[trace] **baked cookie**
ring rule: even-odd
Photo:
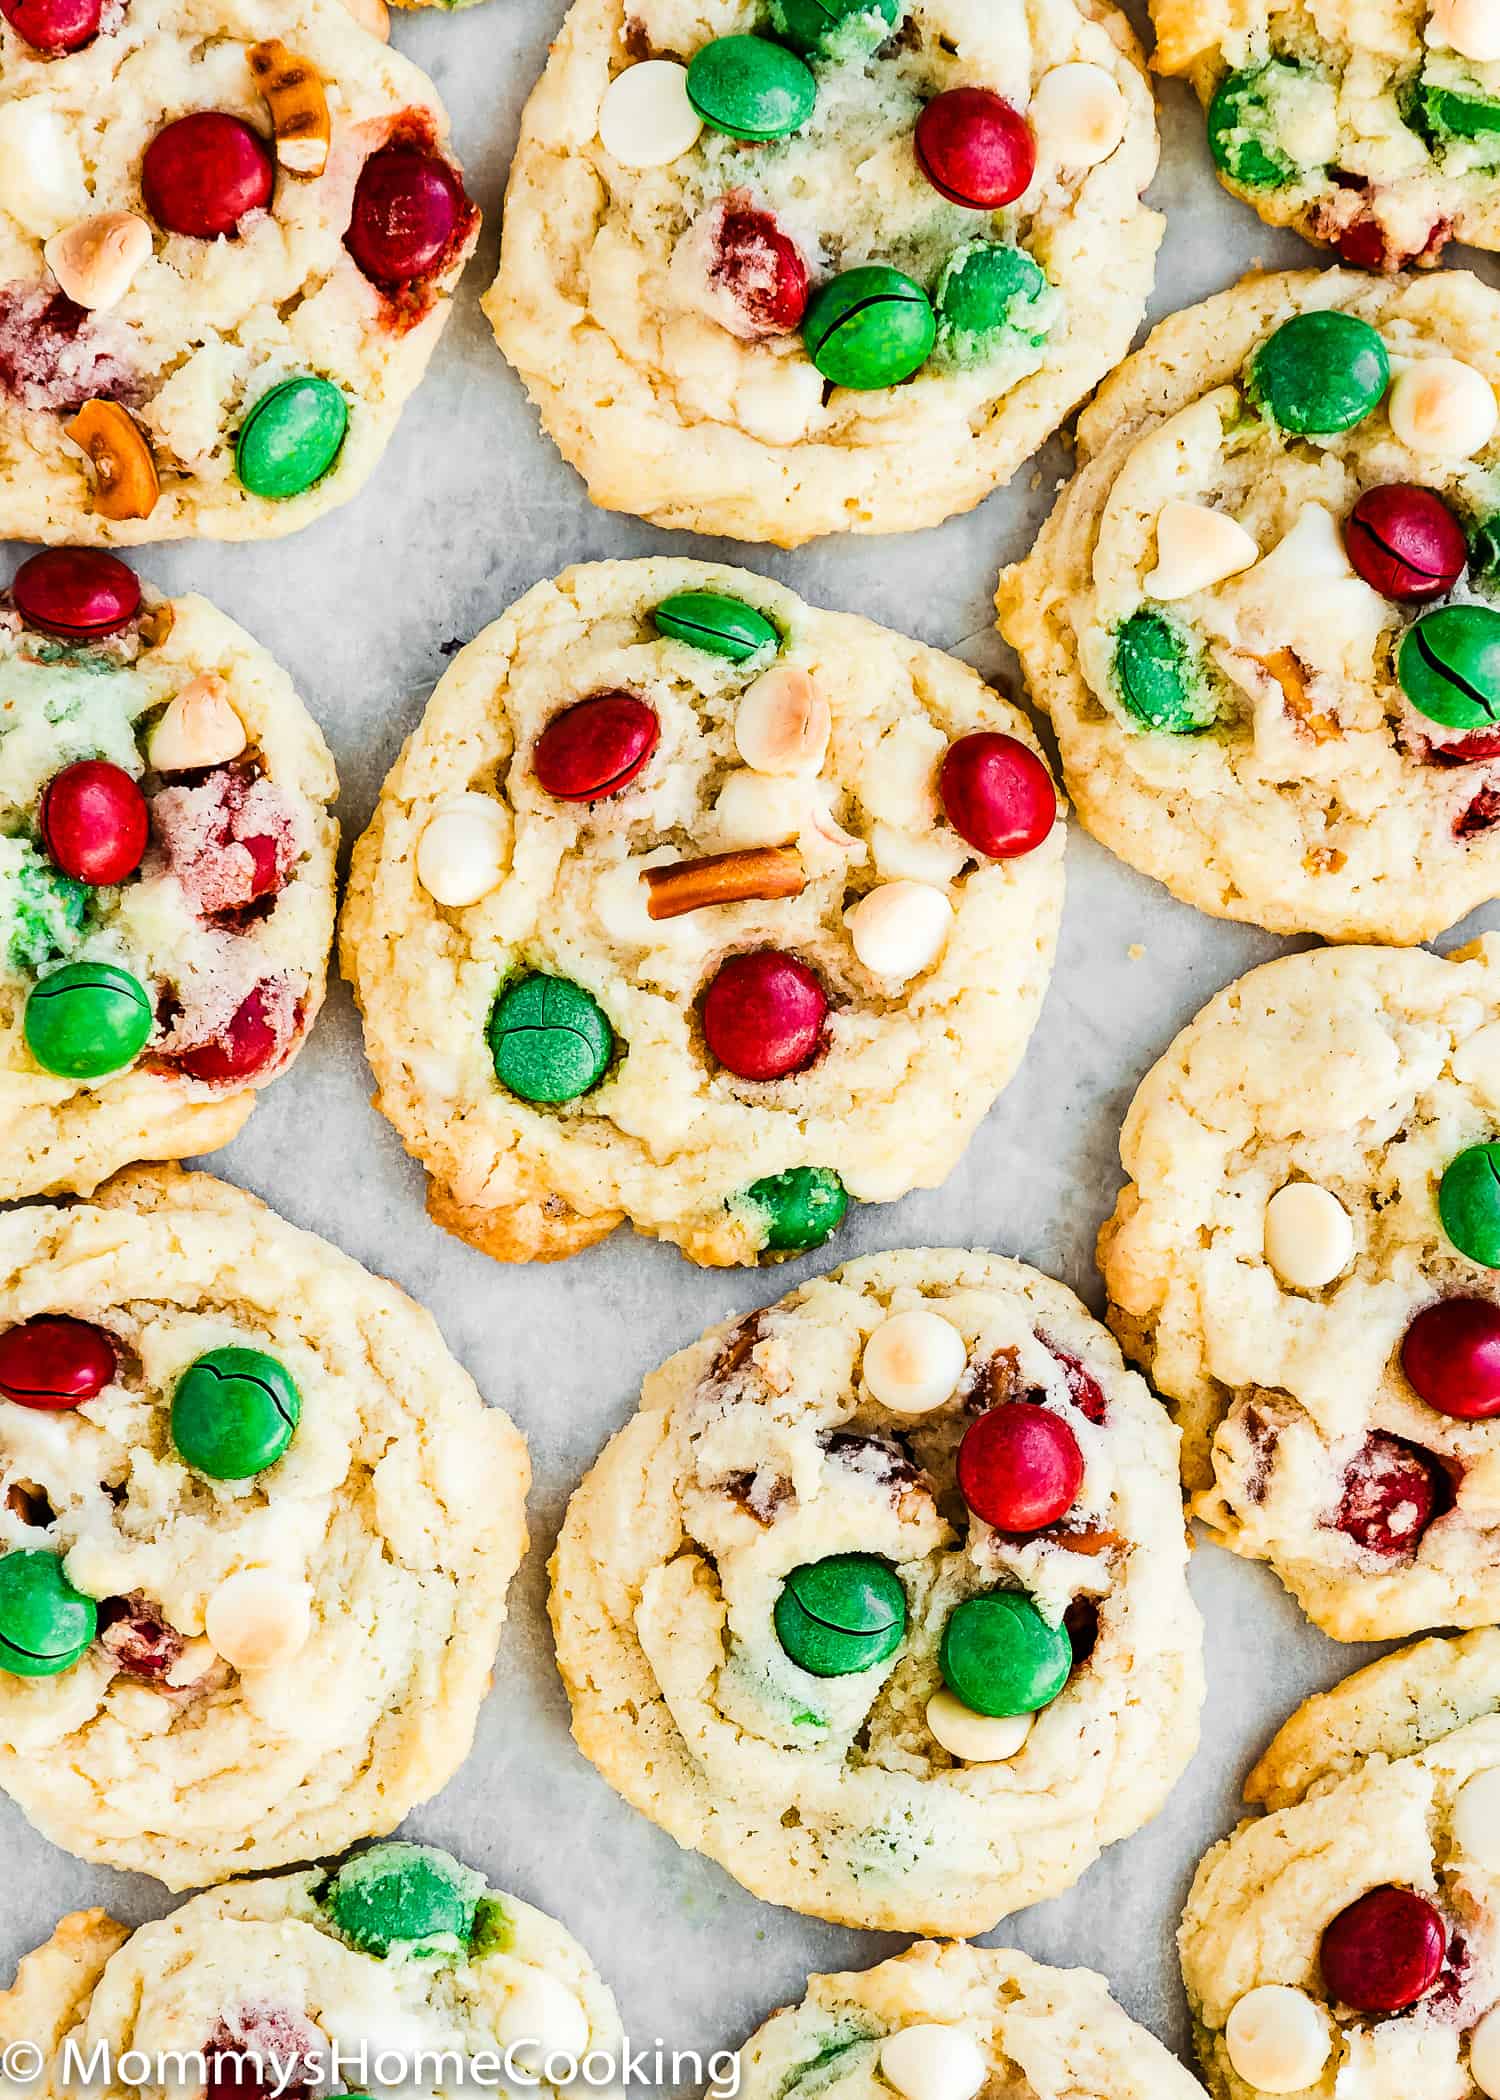
[[[1131,30],[1110,0],[1037,0],[997,9],[991,0],[575,0],[524,118],[506,198],[500,273],[483,305],[561,454],[583,474],[594,502],[669,526],[789,546],[832,532],[909,532],[970,508],[1012,475],[1126,350],[1146,308],[1163,221],[1139,201],[1158,163],[1153,102]]]
[[[580,566],[536,587],[456,658],[386,782],[371,826],[356,848],[341,929],[342,964],[362,1009],[378,1104],[431,1175],[428,1206],[436,1221],[504,1261],[559,1258],[602,1238],[624,1220],[711,1266],[805,1251],[837,1229],[849,1198],[875,1203],[942,1182],[1021,1057],[1047,983],[1062,902],[1064,829],[1052,784],[1023,715],[956,660],[859,619],[812,609],[783,587],[735,569],[664,559]]]
[[[1046,1968],[1016,1950],[923,1942],[867,1971],[810,1977],[805,2001],[776,2013],[741,2051],[741,2093],[745,2100],[799,2100],[828,2093],[832,2100],[861,2100],[893,2090],[903,2100],[973,2100],[981,2089],[1057,2100],[1203,2100],[1198,2084],[1151,2034],[1132,2021],[1114,2001],[1103,1978],[1084,1970]]]
[[[0,537],[119,544],[184,537],[271,538],[300,528],[354,494],[375,466],[434,347],[479,225],[449,146],[447,116],[424,74],[366,34],[336,0],[217,0],[205,11],[184,0],[4,0],[0,8]]]
[[[508,1584],[525,1548],[526,1448],[504,1413],[486,1409],[427,1314],[398,1290],[233,1187],[167,1167],[120,1176],[89,1205],[0,1212],[0,1779],[44,1835],[87,1860],[150,1873],[176,1888],[307,1858],[389,1829],[450,1779],[466,1754],[494,1660]]]
[[[337,784],[327,745],[284,674],[250,636],[199,597],[161,599],[114,556],[95,550],[49,550],[24,561],[0,599],[0,1199],[63,1191],[87,1193],[125,1162],[203,1154],[235,1136],[261,1088],[287,1067],[321,1007],[333,927]]]
[[[1245,1800],[1262,1811],[1211,1851],[1198,1869],[1180,1931],[1183,1970],[1204,2072],[1215,2100],[1261,2100],[1261,2095],[1368,2095],[1370,2100],[1497,2100],[1500,2080],[1500,1633],[1490,1629],[1452,1640],[1429,1639],[1385,1658],[1303,1704],[1278,1734],[1246,1783]]]
[[[194,1897],[169,1916],[129,1931],[99,1910],[64,1916],[51,1940],[21,1961],[13,1989],[0,1994],[0,2043],[32,2043],[44,2060],[34,2081],[0,2084],[8,2099],[63,2100],[79,2090],[78,2064],[184,2053],[190,2066],[177,2083],[147,2089],[205,2093],[209,2099],[310,2100],[334,2079],[382,2088],[376,2065],[412,2067],[399,2089],[432,2097],[456,2088],[455,2068],[467,2059],[494,2090],[496,2057],[517,2072],[504,2088],[557,2093],[551,2066],[559,2058],[618,2059],[622,2037],[616,2003],[581,1945],[562,1926],[435,1848],[394,1842],[373,1848],[331,1873],[316,1870],[234,1884]],[[140,2089],[120,2076],[100,2080],[94,2090],[121,2093]]]
[[[1207,110],[1208,146],[1223,183],[1272,225],[1290,225],[1313,241],[1333,244],[1348,263],[1382,271],[1435,262],[1450,238],[1478,248],[1500,247],[1500,29],[1491,0],[1363,0],[1332,7],[1310,0],[1152,0],[1159,72],[1189,79]]]
[[[612,1441],[571,1501],[554,1559],[551,1609],[578,1745],[631,1804],[765,1898],[845,1925],[968,1936],[1073,1884],[1106,1845],[1150,1820],[1193,1754],[1203,1693],[1199,1622],[1187,1590],[1172,1429],[1163,1411],[1069,1290],[1021,1264],[985,1253],[924,1250],[867,1257],[810,1283],[763,1312],[717,1327],[647,1380],[640,1412]]]
[[[1057,729],[1066,780],[1085,824],[1116,853],[1201,910],[1280,931],[1413,942],[1428,938],[1500,892],[1500,466],[1495,385],[1500,378],[1500,294],[1460,271],[1396,282],[1332,270],[1255,277],[1166,321],[1106,384],[1080,422],[1078,469],[1027,559],[1001,576],[999,621]]]
[[[1120,1152],[1130,1180],[1099,1240],[1111,1326],[1178,1413],[1191,1508],[1233,1552],[1268,1561],[1315,1621],[1337,1639],[1387,1639],[1436,1625],[1484,1626],[1500,1617],[1500,1042],[1500,937],[1491,935],[1452,957],[1378,949],[1318,950],[1267,963],[1222,991],[1179,1036],[1140,1086],[1125,1123]]]

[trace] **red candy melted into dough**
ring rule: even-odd
[[[0,387],[31,411],[74,410],[89,398],[103,397],[132,400],[137,390],[128,356],[129,338],[125,331],[105,318],[93,316],[44,283],[15,282],[0,287]]]
[[[199,785],[166,788],[153,797],[151,807],[153,835],[198,912],[208,918],[238,911],[281,889],[298,855],[296,808],[277,787],[243,766],[218,769]]]

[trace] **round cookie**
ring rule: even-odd
[[[1500,1612],[1496,1482],[1500,1479],[1500,1295],[1496,1270],[1460,1250],[1444,1218],[1472,1245],[1484,1216],[1481,1153],[1500,1127],[1500,942],[1489,936],[1451,957],[1381,949],[1317,950],[1267,963],[1220,992],[1174,1041],[1136,1093],[1120,1141],[1129,1181],[1099,1242],[1111,1323],[1127,1351],[1177,1409],[1192,1509],[1232,1551],[1269,1562],[1317,1624],[1338,1639],[1387,1639],[1432,1626],[1490,1624]]]
[[[1288,933],[1415,942],[1430,937],[1500,890],[1500,650],[1500,542],[1494,531],[1500,294],[1460,271],[1392,282],[1333,270],[1255,277],[1164,322],[1106,384],[1080,421],[1078,467],[1029,557],[1001,576],[999,618],[1058,734],[1066,780],[1084,823],[1113,851],[1199,909]]]
[[[1284,2093],[1422,2094],[1425,2100],[1492,2100],[1500,2083],[1500,1817],[1500,1634],[1488,1629],[1451,1640],[1429,1639],[1388,1656],[1303,1704],[1280,1731],[1246,1783],[1245,1800],[1258,1812],[1209,1853],[1198,1868],[1178,1938],[1205,2080],[1217,2100],[1249,2100]]]
[[[1204,7],[1200,0],[1153,0],[1157,71],[1190,80],[1206,110],[1209,149],[1221,180],[1270,224],[1293,226],[1308,239],[1336,246],[1346,263],[1384,271],[1436,262],[1450,239],[1485,250],[1500,246],[1500,40],[1488,0],[1417,0],[1411,5],[1370,4],[1335,10],[1302,0],[1246,0]]]
[[[618,2059],[623,2039],[615,2001],[582,1946],[564,1927],[436,1848],[396,1843],[373,1848],[331,1871],[313,1870],[233,1884],[192,1898],[167,1917],[129,1931],[100,1910],[64,1916],[51,1940],[21,1961],[14,1986],[0,1995],[0,2044],[30,2043],[41,2058],[38,2076],[25,2087],[41,2100],[60,2100],[77,2089],[77,2062],[183,2054],[194,2071],[202,2058],[208,2092],[283,2093],[290,2100],[309,2100],[331,2077],[380,2089],[377,2065],[411,2067],[402,2089],[434,2095],[453,2087],[455,2062],[469,2061],[493,2090],[497,2060],[514,2070],[508,2082],[554,2095],[568,2083],[552,2073],[560,2058]]]
[[[284,674],[250,636],[198,596],[162,599],[111,554],[51,549],[24,562],[0,597],[0,1198],[91,1189],[126,1162],[203,1154],[235,1136],[262,1087],[288,1067],[321,1006],[333,926],[337,783],[327,745]]]
[[[1154,107],[1130,27],[1108,0],[1034,0],[1010,10],[971,0],[575,0],[526,111],[506,198],[501,266],[484,308],[561,454],[583,474],[594,502],[672,527],[791,546],[828,532],[908,532],[972,507],[1015,472],[1128,347],[1148,299],[1163,222],[1139,202],[1158,162]]]
[[[490,1678],[510,1580],[525,1548],[526,1448],[504,1413],[486,1409],[427,1314],[398,1290],[229,1185],[167,1167],[120,1176],[90,1205],[15,1209],[0,1216],[0,1779],[43,1834],[81,1857],[189,1886],[303,1859],[388,1830],[449,1780],[466,1753]]]
[[[602,1238],[625,1218],[704,1264],[740,1264],[821,1244],[854,1200],[878,1203],[941,1182],[1020,1059],[1047,983],[1062,899],[1064,826],[1024,716],[957,660],[856,618],[813,610],[783,587],[735,569],[660,558],[577,567],[535,588],[455,659],[384,786],[372,824],[356,848],[341,929],[341,958],[362,1010],[379,1105],[430,1173],[429,1209],[438,1222],[503,1260],[558,1258]]]
[[[1103,1978],[1086,1970],[1047,1968],[1014,1949],[922,1942],[866,1971],[811,1977],[803,2003],[776,2013],[747,2041],[741,2054],[744,2100],[805,2100],[814,2092],[845,2100],[893,2089],[904,2100],[971,2100],[982,2084],[1002,2093],[1014,2089],[1044,2100],[1071,2100],[1083,2092],[1102,2100],[1202,2100],[1200,2087],[1154,2036],[1131,2020],[1114,2001]]]
[[[1195,1750],[1202,1691],[1199,1619],[1187,1593],[1172,1430],[1163,1412],[1074,1296],[1058,1283],[998,1255],[925,1250],[859,1259],[744,1321],[718,1326],[647,1381],[639,1414],[615,1437],[571,1500],[553,1563],[552,1617],[578,1745],[622,1795],[686,1846],[705,1852],[759,1896],[838,1923],[965,1936],[1069,1887],[1108,1844],[1152,1818]]]
[[[55,8],[14,9],[45,49],[0,19],[0,538],[130,544],[189,536],[257,540],[295,531],[354,494],[374,468],[434,347],[479,226],[448,144],[447,116],[424,74],[369,36],[335,0],[222,0],[206,18],[180,0],[84,0],[65,14],[70,42],[50,43]]]

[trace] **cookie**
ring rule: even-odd
[[[1424,2095],[1429,2100],[1493,2100],[1500,2088],[1500,1946],[1495,1923],[1500,1889],[1500,1633],[1488,1629],[1451,1640],[1430,1639],[1386,1657],[1305,1703],[1284,1726],[1250,1776],[1244,1799],[1260,1812],[1210,1852],[1198,1868],[1180,1931],[1182,1963],[1203,2069],[1214,2100],[1255,2100],[1278,2093]]]
[[[217,1888],[130,1932],[100,1910],[64,1916],[51,1940],[21,1961],[14,1986],[0,1995],[0,2042],[31,2044],[43,2060],[35,2080],[0,2084],[6,2096],[59,2100],[79,2089],[79,2064],[187,2056],[182,2089],[307,2100],[334,2078],[380,2087],[376,2065],[413,2067],[401,2086],[431,2093],[454,2086],[466,2059],[494,2090],[496,2058],[515,2070],[506,2086],[557,2092],[550,2066],[557,2058],[618,2057],[622,2038],[616,2004],[584,1949],[561,1925],[436,1848],[395,1842],[373,1848],[331,1872],[305,1871]]]
[[[536,587],[454,659],[384,786],[372,824],[356,848],[341,929],[342,964],[360,1005],[381,1108],[432,1177],[427,1204],[436,1221],[503,1260],[556,1259],[600,1239],[625,1219],[707,1265],[746,1263],[819,1245],[841,1222],[849,1199],[879,1203],[942,1181],[1020,1059],[1046,986],[1062,904],[1064,825],[1026,719],[961,662],[860,619],[814,610],[781,586],[735,569],[659,558],[581,566]]]
[[[1202,1693],[1199,1619],[1187,1593],[1174,1431],[1156,1402],[1072,1293],[1034,1270],[992,1254],[927,1250],[869,1256],[808,1284],[766,1311],[717,1327],[647,1380],[640,1411],[609,1445],[570,1503],[552,1566],[552,1617],[578,1745],[618,1791],[680,1842],[716,1860],[755,1894],[817,1917],[872,1928],[969,1936],[1073,1884],[1105,1846],[1153,1817],[1195,1750]]]
[[[1231,1551],[1269,1562],[1315,1622],[1337,1639],[1389,1639],[1428,1627],[1485,1625],[1500,1617],[1500,1240],[1493,1225],[1500,1098],[1500,939],[1492,935],[1450,957],[1373,948],[1315,951],[1272,961],[1224,989],[1179,1035],[1136,1092],[1120,1142],[1129,1181],[1099,1242],[1111,1323],[1128,1353],[1177,1409],[1193,1511]]]
[[[336,0],[218,0],[208,13],[176,0],[10,0],[0,13],[0,538],[122,544],[194,536],[260,540],[299,529],[354,494],[374,468],[434,348],[479,225],[449,144],[447,116],[424,74],[363,31]]]
[[[249,635],[199,597],[161,598],[114,556],[97,550],[49,550],[24,561],[0,599],[0,1198],[92,1189],[124,1163],[206,1153],[237,1134],[262,1088],[289,1066],[320,1008],[333,929],[337,784],[327,747],[285,674]]]
[[[397,1289],[227,1184],[167,1167],[120,1176],[91,1204],[0,1213],[0,1782],[45,1836],[81,1857],[189,1887],[322,1854],[390,1828],[451,1778],[467,1752],[494,1660],[508,1584],[525,1548],[526,1447],[504,1413],[486,1409],[427,1314]]]
[[[1079,424],[1078,468],[1028,558],[1001,576],[1000,627],[1020,653],[1034,697],[1053,715],[1069,790],[1086,825],[1112,850],[1198,909],[1280,931],[1336,939],[1425,940],[1500,892],[1500,445],[1495,436],[1500,294],[1457,270],[1410,281],[1331,271],[1259,276],[1165,321],[1105,385]]]
[[[964,0],[575,0],[525,113],[505,205],[501,266],[484,308],[553,440],[601,507],[636,513],[660,525],[792,547],[822,533],[911,531],[970,508],[1012,475],[1126,350],[1144,312],[1163,223],[1139,201],[1158,162],[1154,107],[1132,31],[1109,0],[1033,0],[1023,9]]]
[[[1292,226],[1310,240],[1335,246],[1348,263],[1380,271],[1436,262],[1450,239],[1485,250],[1500,246],[1500,35],[1488,0],[1421,0],[1397,7],[1372,0],[1333,10],[1306,0],[1226,0],[1152,0],[1159,72],[1189,80],[1206,108],[1209,150],[1222,182],[1271,225]]]
[[[744,2100],[807,2100],[816,2093],[843,2100],[892,2089],[904,2100],[971,2100],[983,2088],[1023,2091],[1039,2100],[1072,2100],[1085,2093],[1099,2100],[1203,2100],[1199,2086],[1156,2038],[1132,2021],[1114,2001],[1103,1978],[1084,1970],[1047,1968],[1014,1949],[924,1942],[866,1971],[811,1977],[804,2002],[774,2014],[746,2044],[741,2055]]]

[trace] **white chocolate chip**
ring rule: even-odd
[[[1486,2100],[1500,2100],[1500,2008],[1495,2008],[1486,2014],[1473,2029],[1469,2039],[1469,2073],[1474,2084]]]
[[[1315,2082],[1328,2057],[1332,2037],[1327,2013],[1301,1990],[1291,1986],[1272,1984],[1253,1988],[1235,2003],[1225,2026],[1225,2044],[1232,2068],[1246,2084],[1268,2094],[1299,2092]]]
[[[846,914],[846,925],[857,957],[874,975],[903,984],[932,966],[941,955],[952,927],[953,909],[945,893],[926,883],[899,879],[871,890]]]
[[[888,880],[911,879],[945,889],[962,871],[971,851],[946,825],[917,834],[880,821],[870,826],[870,843],[879,873]]]
[[[810,817],[810,794],[807,782],[799,777],[773,777],[743,769],[730,774],[718,796],[714,812],[718,833],[725,847],[782,845],[796,838]]]
[[[1042,148],[1062,167],[1093,167],[1114,152],[1124,135],[1128,115],[1125,96],[1113,76],[1104,68],[1087,62],[1070,62],[1051,69],[1040,81],[1031,104],[1029,116]]]
[[[1453,1839],[1466,1858],[1487,1873],[1500,1873],[1500,1768],[1492,1767],[1472,1775],[1459,1790],[1454,1801],[1452,1813]]]
[[[1425,37],[1430,46],[1451,49],[1472,62],[1487,63],[1500,59],[1500,10],[1493,0],[1432,0]]]
[[[216,1652],[241,1673],[273,1668],[293,1660],[305,1646],[311,1630],[310,1593],[304,1583],[290,1581],[267,1569],[248,1569],[228,1578],[210,1595],[205,1612],[205,1631]]]
[[[390,39],[390,14],[385,0],[343,0],[346,9],[359,25],[382,42],[388,43]]]
[[[1415,362],[1397,375],[1388,394],[1387,411],[1392,432],[1409,449],[1418,453],[1464,460],[1478,453],[1494,434],[1498,414],[1495,393],[1489,382],[1474,367],[1451,357],[1436,357]]]
[[[489,894],[502,879],[509,861],[511,830],[509,814],[493,796],[465,790],[442,798],[424,829],[417,847],[416,868],[419,881],[438,904],[454,909],[469,906]]]
[[[598,135],[607,152],[626,168],[665,167],[695,146],[703,124],[688,98],[686,69],[674,61],[655,58],[635,65],[613,78],[600,105]]]
[[[114,306],[124,296],[137,272],[153,253],[153,238],[148,222],[128,211],[105,212],[75,222],[47,240],[42,253],[63,293],[77,305],[94,311]]]
[[[956,1328],[941,1315],[919,1306],[888,1317],[868,1336],[863,1355],[864,1383],[877,1402],[897,1413],[912,1415],[925,1414],[944,1404],[953,1395],[967,1364],[967,1346]]]
[[[764,775],[816,775],[822,766],[831,733],[831,711],[827,700],[804,670],[782,665],[766,671],[749,686],[741,698],[734,723],[735,745],[745,765]]]
[[[1174,500],[1164,506],[1157,519],[1157,564],[1142,582],[1146,595],[1160,602],[1171,602],[1210,588],[1253,565],[1261,552],[1255,540],[1231,517],[1198,503]]]
[[[218,1652],[207,1638],[201,1637],[186,1641],[180,1654],[168,1667],[165,1673],[165,1682],[173,1689],[187,1689],[199,1683],[213,1667],[218,1659]]]
[[[495,2031],[503,2049],[516,2051],[516,2060],[529,2069],[528,2060],[540,2061],[554,2054],[580,2059],[587,2050],[591,2028],[584,2006],[575,1994],[547,1971],[530,1968],[513,1983],[495,2021]]]
[[[0,106],[0,192],[6,213],[34,238],[43,240],[69,222],[85,215],[90,202],[79,143],[87,128],[74,135],[59,109],[32,94]]]
[[[209,672],[195,677],[171,699],[148,735],[146,751],[150,765],[162,773],[191,770],[229,762],[246,748],[247,736],[244,724],[229,700],[222,679]]]
[[[940,1746],[962,1762],[978,1764],[1006,1762],[1016,1756],[1028,1739],[1036,1716],[1031,1713],[1001,1717],[981,1715],[965,1706],[946,1688],[933,1695],[925,1709],[928,1729]]]
[[[987,2059],[978,2043],[965,2029],[932,2023],[918,2023],[901,2029],[885,2038],[879,2046],[880,2075],[906,2100],[973,2100],[989,2075]]]
[[[1265,1207],[1263,1244],[1265,1257],[1282,1281],[1298,1289],[1317,1290],[1334,1280],[1347,1267],[1354,1251],[1354,1229],[1347,1212],[1332,1192],[1313,1182],[1292,1182],[1275,1191]]]

